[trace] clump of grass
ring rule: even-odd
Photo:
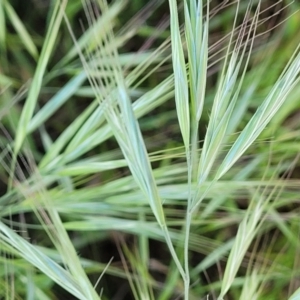
[[[297,201],[299,192],[297,142],[299,126],[292,116],[300,110],[297,100],[300,66],[299,45],[294,37],[286,49],[286,59],[279,60],[281,53],[274,46],[283,40],[279,26],[268,43],[257,45],[257,41],[270,30],[263,27],[271,20],[272,12],[267,17],[263,1],[242,2],[215,7],[213,2],[185,1],[181,7],[176,1],[169,0],[170,38],[164,22],[160,29],[144,24],[154,10],[159,9],[162,1],[152,2],[121,29],[117,26],[125,20],[126,3],[120,0],[110,4],[102,0],[97,3],[85,1],[83,7],[87,20],[87,28],[80,38],[74,33],[76,16],[80,11],[80,2],[55,1],[49,13],[47,31],[39,54],[37,45],[11,5],[5,0],[1,5],[0,14],[9,19],[26,54],[22,59],[27,65],[32,58],[36,64],[27,87],[17,93],[18,83],[6,67],[0,79],[3,100],[0,115],[3,121],[1,143],[1,177],[7,188],[0,198],[1,291],[0,296],[5,299],[60,299],[58,286],[77,299],[125,299],[127,293],[135,299],[273,299],[277,297],[295,299],[299,298],[297,250],[299,252]],[[63,55],[54,55],[64,20],[73,41],[66,39],[67,49]],[[227,14],[232,20],[230,32],[215,44],[210,34],[222,27]],[[144,36],[148,31],[150,38],[141,49],[128,51],[131,38]],[[163,127],[169,128],[178,140],[160,140]],[[112,285],[110,275],[127,284],[130,293]],[[112,238],[117,250],[114,255],[102,246]],[[0,41],[5,41],[6,34],[4,25],[0,32]],[[151,48],[154,35],[162,45]],[[84,109],[77,109],[76,102],[83,98]],[[154,250],[158,242],[161,249],[159,255]],[[41,100],[49,93],[46,104]],[[289,10],[292,5],[277,10]],[[1,48],[8,54],[13,50]],[[285,21],[292,22],[293,16]]]

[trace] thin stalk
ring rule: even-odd
[[[190,209],[191,203],[188,203],[188,207],[187,209],[185,227],[184,225],[185,231],[184,253],[184,263],[186,274],[186,279],[184,287],[184,299],[187,300],[189,299],[190,276],[189,267],[189,246],[190,230],[192,218],[192,213]],[[190,199],[192,198],[190,197],[189,197]]]
[[[193,158],[190,149],[187,149],[187,153],[186,154],[187,158],[188,170],[188,182],[189,192],[187,206],[186,219],[186,223],[185,221],[183,229],[184,235],[184,265],[186,276],[186,278],[184,288],[184,299],[187,300],[189,299],[190,274],[189,269],[189,241],[190,235],[191,217],[190,211],[192,203],[192,187],[193,165]]]
[[[178,258],[178,256],[175,250],[169,234],[169,232],[166,225],[164,223],[161,227],[162,230],[164,234],[165,239],[172,257],[181,275],[184,282],[185,287],[186,285],[187,277],[187,273],[186,275],[185,272]]]

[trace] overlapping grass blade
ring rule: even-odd
[[[265,99],[241,133],[229,151],[217,172],[216,179],[220,179],[251,145],[257,138],[284,103],[290,93],[299,81],[300,65],[300,55],[297,49],[289,64],[285,69],[282,74]]]
[[[37,129],[40,126],[56,111],[77,91],[86,78],[85,72],[81,72],[71,80],[57,93],[48,101],[46,105],[43,106],[33,117],[30,121],[27,128],[27,133],[30,133]]]
[[[68,291],[73,288],[72,294],[77,288],[81,293],[79,299],[100,299],[90,282],[80,262],[80,260],[72,243],[63,225],[57,210],[53,205],[49,194],[44,188],[44,183],[37,171],[33,175],[33,181],[36,188],[34,194],[32,194],[32,190],[30,186],[28,186],[21,168],[19,168],[18,172],[23,181],[22,185],[16,178],[15,181],[18,186],[18,191],[25,199],[29,200],[29,204],[43,226],[43,228],[48,235],[60,255],[61,260],[68,271],[61,269],[61,272],[64,271],[66,276],[69,276],[73,281],[72,286],[68,287]],[[28,255],[33,255],[30,261],[31,263],[39,258],[48,259],[52,263],[43,253],[38,253],[39,251],[32,246],[31,253],[23,253],[24,249],[30,245],[21,235],[17,240],[21,245],[23,247],[16,247],[15,242],[9,240],[15,238],[2,222],[2,230],[6,235],[5,241],[16,248],[21,256],[28,260]],[[45,263],[34,263],[34,265],[49,276],[45,267]],[[28,172],[32,172],[33,165],[27,166]],[[60,283],[56,276],[55,281],[62,285],[63,279]],[[32,164],[33,160],[28,156],[28,161]],[[25,240],[22,245],[21,240]],[[55,266],[56,269],[61,267]],[[7,231],[11,234],[6,233]]]
[[[34,246],[27,254],[20,234],[15,242],[13,235],[1,234],[3,248],[12,256],[23,256],[26,261],[8,258],[7,263],[15,269],[10,273],[28,287],[28,292],[36,291],[35,297],[43,299],[50,288],[38,284],[43,280],[50,284],[67,282],[64,288],[78,299],[97,299],[98,279],[93,287],[87,279],[105,270],[104,265],[97,263],[99,253],[89,255],[90,260],[82,259],[75,251],[86,254],[85,249],[108,240],[115,231],[137,239],[140,253],[136,255],[129,249],[123,249],[132,264],[127,280],[133,282],[132,291],[136,298],[169,299],[184,295],[187,300],[202,297],[215,297],[221,291],[222,298],[228,291],[233,298],[264,297],[268,292],[272,298],[282,286],[281,295],[287,295],[296,287],[298,272],[295,257],[299,248],[297,207],[299,184],[297,179],[284,181],[279,178],[298,151],[297,94],[290,98],[292,105],[281,102],[298,82],[298,63],[285,71],[267,98],[265,96],[266,87],[273,85],[273,78],[278,76],[276,64],[284,64],[284,59],[276,60],[277,51],[274,42],[268,61],[261,58],[263,52],[254,53],[254,59],[248,64],[256,29],[269,19],[258,20],[258,15],[264,15],[262,11],[247,15],[248,2],[241,2],[240,11],[248,16],[248,22],[234,28],[225,59],[224,68],[216,87],[210,82],[207,64],[210,72],[218,71],[217,63],[223,58],[218,49],[223,48],[227,37],[215,46],[208,48],[208,20],[203,19],[205,1],[183,1],[184,14],[177,10],[177,2],[170,0],[172,19],[173,64],[174,75],[169,75],[171,58],[168,39],[156,50],[118,54],[118,47],[128,50],[124,43],[136,31],[142,39],[150,23],[140,29],[133,23],[115,36],[111,29],[124,17],[115,18],[125,2],[118,0],[108,7],[106,1],[100,1],[100,13],[94,13],[95,3],[86,5],[90,27],[77,44],[48,72],[44,71],[42,77],[45,88],[35,92],[52,93],[62,81],[69,80],[42,108],[36,108],[36,115],[29,118],[25,130],[37,165],[27,179],[14,180],[10,191],[0,197],[1,221],[10,223],[13,228],[40,230],[48,234],[53,243],[47,248]],[[66,120],[68,125],[52,132],[53,116],[64,107],[72,107],[78,115],[73,121],[71,114]],[[280,236],[272,253],[253,251],[251,242],[257,244],[275,231]],[[0,174],[5,179],[11,170],[6,151],[15,143],[5,135],[0,137],[2,149],[0,155],[3,167]],[[20,114],[19,102],[10,112],[12,105],[7,103],[14,91],[10,87],[0,116],[9,124],[12,117],[18,121]],[[209,28],[219,29],[224,20],[232,20],[236,3],[229,3],[232,7],[229,14],[217,16],[218,7],[210,12]],[[27,224],[15,219],[19,215],[32,216],[34,212],[42,224]],[[209,121],[203,149],[199,149],[198,138],[203,138],[203,130],[197,135],[200,117],[202,126]],[[108,268],[108,274],[126,279],[126,271],[116,265]],[[151,247],[152,241],[162,243],[162,251],[158,255],[159,267],[152,269],[157,258]],[[172,131],[172,136],[158,143],[151,143],[157,139],[155,130]],[[177,117],[184,146],[178,141],[176,111],[168,112],[175,93]],[[87,49],[82,58],[86,74],[81,71],[75,52]],[[77,107],[77,97],[82,97],[85,106],[91,98],[91,104],[82,112]],[[272,134],[274,153],[266,152],[267,139]],[[114,137],[121,149],[111,149],[108,139]],[[37,273],[21,279],[36,266],[46,275]],[[169,264],[166,242],[176,263]],[[257,108],[262,96],[267,99],[252,117],[251,112]],[[268,156],[271,163],[264,180],[263,173]],[[149,280],[152,270],[159,273],[159,280]],[[185,31],[179,26],[178,15],[184,17]],[[82,86],[87,74],[93,88]],[[218,276],[227,262],[225,276],[220,280]],[[76,237],[71,241],[66,230],[76,232]],[[164,79],[158,85],[154,72]],[[283,157],[285,162],[277,169],[275,165]],[[48,97],[41,94],[41,106]],[[155,109],[155,116],[144,116]],[[209,49],[217,55],[208,57]],[[195,214],[200,203],[203,209]],[[159,38],[169,35],[166,30]],[[266,64],[261,68],[256,67],[262,62]],[[255,120],[266,131],[256,126]],[[16,87],[19,79],[13,78]],[[252,202],[246,211],[249,198]],[[183,269],[179,260],[184,259]],[[166,126],[160,130],[160,122]],[[235,228],[239,229],[235,240]],[[52,262],[57,265],[51,271]],[[17,291],[23,291],[16,283]],[[143,22],[139,16],[139,27]],[[175,253],[173,244],[178,245]],[[261,139],[255,142],[261,132]],[[151,27],[149,32],[157,32]]]
[[[225,136],[227,132],[227,128],[242,85],[243,79],[251,51],[251,47],[247,59],[246,64],[243,68],[241,77],[239,79],[240,72],[246,49],[247,41],[242,48],[241,45],[241,40],[244,35],[244,28],[241,28],[240,36],[237,40],[236,45],[230,57],[229,54],[230,52],[228,48],[224,63],[224,67],[221,74],[213,104],[212,110],[202,151],[198,171],[198,185],[199,185],[206,180],[216,159],[219,154],[224,142]],[[259,13],[259,6],[252,21],[250,29],[246,36],[246,40],[249,41],[251,37],[252,30],[254,31],[253,36],[255,36],[255,30]],[[253,43],[254,37],[252,37],[252,45]],[[250,10],[251,6],[249,6],[248,11]],[[199,198],[197,194],[195,198]],[[234,38],[232,34],[231,39]]]
[[[187,153],[189,153],[190,143],[190,108],[189,101],[188,80],[185,59],[183,49],[183,44],[181,38],[178,16],[177,0],[169,0],[170,14],[171,41],[172,47],[172,60],[173,64],[174,80],[175,98],[177,114],[180,128],[182,136]]]
[[[150,196],[150,202],[156,216],[160,224],[164,224],[163,214],[160,202],[157,198],[154,185],[154,181],[151,174],[151,168],[138,124],[135,118],[122,74],[118,61],[118,54],[114,48],[109,54],[111,65],[105,64],[104,60],[102,65],[96,66],[96,70],[92,69],[90,64],[83,61],[89,76],[90,80],[106,116],[107,120],[112,127],[116,137],[132,171],[133,175],[146,195]],[[108,34],[102,39],[106,45],[112,38],[111,27],[107,27]],[[107,73],[107,77],[102,79],[95,77],[104,68],[112,71]],[[102,57],[103,48],[100,48],[101,41],[97,40],[97,56]],[[94,17],[88,2],[87,4],[87,13],[89,18],[93,23]],[[106,4],[104,0],[101,4],[102,8],[106,9]],[[99,91],[100,86],[104,90],[104,94]],[[110,93],[109,89],[115,89],[114,93]],[[149,173],[145,178],[143,172]],[[115,96],[119,100],[115,104]],[[103,85],[104,82],[108,85]],[[111,99],[105,97],[111,97]]]
[[[80,290],[76,282],[68,272],[52,260],[50,259],[30,243],[20,236],[7,226],[0,221],[0,226],[1,234],[0,241],[5,245],[10,246],[22,257],[28,261],[34,266],[46,274],[61,286],[67,290],[72,294],[82,300],[86,299],[84,295],[84,291]]]
[[[72,47],[69,51],[58,64],[57,68],[58,67],[64,66],[78,55],[78,47],[82,51],[87,47],[87,43],[89,43],[90,51],[91,51],[97,46],[95,42],[92,45],[91,41],[94,37],[95,31],[99,32],[98,33],[98,39],[102,39],[105,34],[105,28],[106,28],[105,24],[112,24],[112,26],[116,22],[116,18],[124,8],[125,2],[123,1],[115,1],[105,12],[103,15],[94,22],[89,24],[89,27],[82,36],[82,37],[77,40],[77,45]]]
[[[3,1],[3,5],[7,14],[7,16],[14,28],[18,34],[26,49],[31,55],[35,60],[38,60],[38,51],[30,35],[26,29],[23,23],[16,13],[13,8],[7,0]]]
[[[269,204],[272,198],[279,199],[282,187],[275,187],[271,192],[266,195],[266,189],[262,189],[258,187],[252,198],[242,222],[239,225],[238,230],[236,236],[235,242],[232,248],[227,262],[225,271],[224,276],[222,282],[222,286],[220,294],[219,299],[223,299],[226,294],[230,288],[235,278],[241,263],[243,259],[245,254],[262,225],[265,221],[265,217],[268,212],[270,208]],[[273,177],[270,181],[276,177],[278,173],[278,170],[274,172]]]
[[[31,84],[25,104],[21,115],[16,133],[14,148],[14,153],[16,156],[19,152],[26,137],[27,133],[27,128],[33,114],[40,91],[42,84],[47,65],[51,56],[59,28],[62,20],[65,7],[67,3],[67,0],[63,0],[61,4],[60,1],[56,1],[51,20],[43,46],[41,54],[39,58],[33,80]]]
[[[208,24],[209,4],[207,4],[207,13],[206,22],[204,22],[203,9],[203,2],[199,0],[197,5],[196,1],[190,1],[190,6],[188,6],[187,2],[184,3],[185,23],[186,44],[188,55],[189,85],[190,96],[191,128],[191,151],[192,158],[190,164],[191,172],[194,173],[194,168],[197,164],[198,136],[198,129],[199,123],[202,113],[205,98],[205,94],[207,75],[208,51]]]
[[[148,199],[153,212],[165,235],[166,241],[169,247],[173,257],[177,264],[183,276],[184,274],[172,245],[165,222],[162,202],[158,194],[157,189],[146,149],[137,120],[134,115],[131,103],[128,94],[126,85],[122,73],[118,59],[117,50],[113,48],[109,54],[111,59],[109,65],[103,61],[103,65],[96,66],[94,70],[91,65],[87,63],[83,57],[83,62],[88,74],[92,86],[95,90],[96,95],[103,107],[106,118],[113,131],[135,180]],[[86,11],[88,18],[93,21],[94,17],[91,7],[88,2]],[[103,40],[106,45],[113,36],[112,29],[108,27],[109,31]],[[98,41],[97,52],[97,57],[101,57],[103,49],[99,46],[103,43]],[[98,72],[105,69],[110,70],[104,78],[99,77]],[[100,3],[100,8],[106,10],[107,6],[105,1]],[[94,56],[88,51],[88,56],[90,60]],[[99,92],[99,87],[103,88],[104,93]]]

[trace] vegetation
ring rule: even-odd
[[[105,1],[54,0],[33,2],[1,0],[0,5],[0,116],[1,120],[0,217],[0,299],[143,299],[245,299],[300,299],[299,270],[299,180],[300,88],[299,19],[298,4],[290,1],[203,1],[199,0]]]

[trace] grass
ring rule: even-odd
[[[299,242],[299,121],[299,78],[300,66],[297,4],[292,2],[251,1],[217,4],[213,1],[150,1],[141,9],[141,2],[116,1],[108,4],[105,0],[94,2],[49,1],[49,8],[44,8],[36,0],[35,15],[25,10],[21,18],[17,2],[1,1],[0,6],[2,25],[0,30],[1,148],[0,243],[1,247],[0,299],[249,299],[300,299],[298,262]]]

